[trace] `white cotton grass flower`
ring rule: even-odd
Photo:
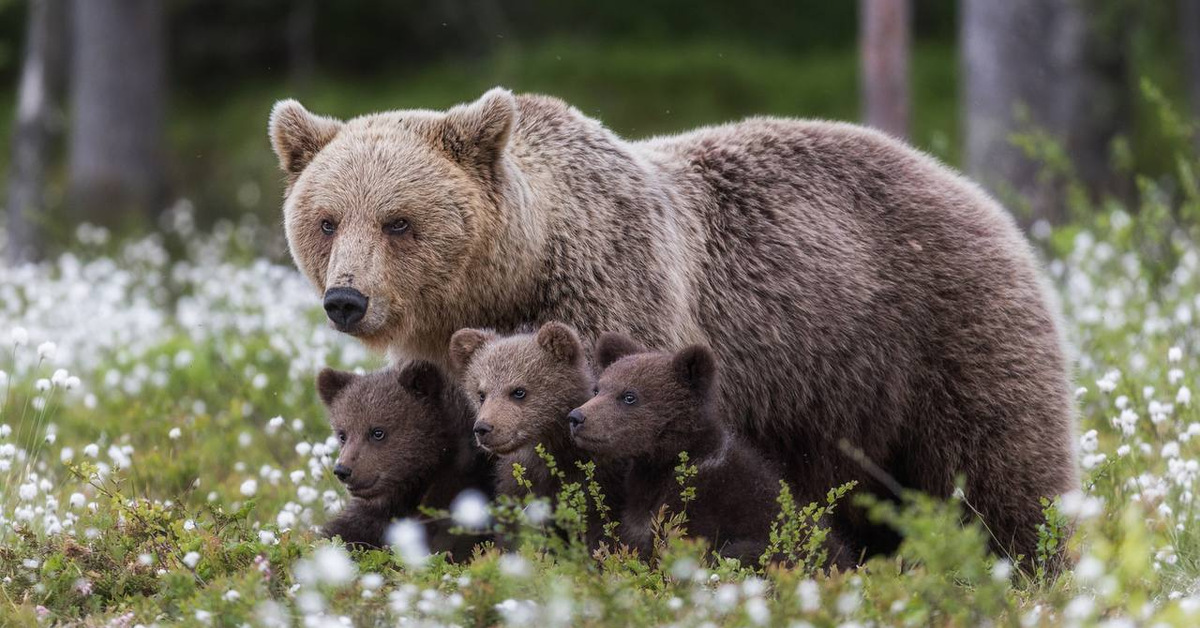
[[[394,548],[405,565],[411,568],[420,568],[424,566],[429,557],[429,552],[424,525],[412,519],[407,518],[396,522],[390,526],[387,532],[387,543]]]
[[[532,571],[532,565],[524,558],[517,554],[509,553],[503,553],[498,562],[498,567],[501,574],[513,578],[525,578],[531,575]]]
[[[262,543],[268,545],[272,545],[277,542],[277,538],[274,532],[270,530],[260,530],[258,534],[259,540]]]
[[[1098,434],[1097,430],[1093,429],[1084,433],[1080,439],[1080,448],[1083,453],[1091,453],[1096,451],[1099,445]]]
[[[452,517],[457,524],[469,529],[476,530],[484,528],[488,523],[490,518],[487,499],[480,491],[469,489],[460,493],[452,502],[450,508]]]
[[[1176,403],[1181,406],[1189,406],[1192,398],[1192,394],[1190,390],[1187,386],[1181,386],[1178,391],[1176,397]]]
[[[47,341],[40,344],[37,348],[37,352],[39,360],[49,362],[53,361],[57,353],[57,345],[53,342]]]
[[[198,563],[201,558],[199,553],[194,551],[188,551],[185,555],[181,561],[190,569],[194,569]]]
[[[258,482],[252,478],[244,481],[241,485],[239,489],[240,492],[243,496],[250,497],[256,494],[258,487]]]
[[[1168,361],[1172,363],[1178,362],[1182,360],[1183,353],[1181,348],[1177,346],[1172,346],[1168,351]]]
[[[182,435],[182,429],[178,427],[174,427],[169,430],[168,434],[168,438],[172,440],[178,440]]]
[[[818,583],[814,580],[810,579],[806,579],[798,583],[796,593],[800,603],[800,611],[807,613],[813,613],[821,609],[820,589]]]
[[[357,573],[357,568],[347,553],[342,547],[333,545],[324,545],[316,550],[313,555],[312,560],[316,569],[317,581],[323,583],[335,586],[344,586],[353,580]]]
[[[12,427],[8,424],[0,424],[0,438],[7,438],[11,435],[12,431]]]
[[[22,327],[14,327],[10,333],[10,338],[13,345],[18,347],[27,345],[29,341],[28,331]]]

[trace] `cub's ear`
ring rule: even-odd
[[[536,339],[539,346],[556,359],[563,362],[574,364],[583,357],[583,346],[578,336],[574,330],[565,324],[557,322],[550,322],[543,325],[537,333]]]
[[[416,395],[429,398],[433,398],[440,395],[445,385],[445,380],[441,371],[431,363],[419,360],[410,363],[401,368],[399,372],[399,379],[402,386]]]
[[[594,348],[594,358],[597,368],[603,370],[623,357],[630,355],[644,352],[643,348],[629,336],[614,332],[605,332],[598,339]]]
[[[332,405],[333,402],[342,391],[357,377],[354,373],[336,370],[331,368],[324,368],[319,373],[316,379],[316,383],[319,396],[326,406]]]
[[[711,388],[715,379],[717,367],[715,355],[708,347],[701,345],[693,345],[680,350],[672,359],[672,365],[678,378],[691,390],[701,395],[706,394]]]
[[[450,156],[463,166],[483,176],[488,176],[506,145],[515,119],[517,106],[515,97],[509,90],[497,87],[490,90],[473,103],[456,106],[447,111],[443,131],[443,146]]]
[[[461,376],[466,370],[476,352],[485,345],[496,338],[495,334],[484,330],[467,328],[456,331],[451,338],[449,350],[450,365],[455,374]]]
[[[314,115],[308,111],[296,100],[288,99],[277,102],[272,109],[269,120],[269,133],[273,148],[279,160],[281,169],[288,175],[288,183],[293,183],[321,149],[333,140],[343,125],[341,121],[327,117]]]

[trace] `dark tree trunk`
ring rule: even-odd
[[[1200,0],[1180,0],[1179,8],[1180,12],[1179,19],[1184,50],[1186,79],[1190,104],[1190,110],[1192,118],[1200,120]],[[1200,143],[1199,133],[1196,141]]]
[[[1044,166],[1013,143],[1013,134],[1041,130],[1063,146],[1076,176],[1090,191],[1101,192],[1121,191],[1122,183],[1110,168],[1110,143],[1127,126],[1131,104],[1127,84],[1127,22],[1110,9],[1120,9],[1121,4],[1099,0],[962,0],[960,39],[966,148],[965,169],[992,190],[1000,193],[1015,192],[1028,201],[1033,215],[1024,218],[1061,222],[1066,216],[1064,177],[1048,176]]]
[[[910,102],[908,81],[911,32],[911,8],[909,0],[859,0],[860,78],[865,123],[900,138],[907,138]]]
[[[295,88],[306,88],[312,80],[316,68],[315,45],[316,13],[316,0],[294,0],[287,20],[287,40],[290,81]]]
[[[62,131],[63,97],[67,71],[68,29],[67,0],[34,0],[30,3],[27,30],[12,142],[12,159],[7,202],[7,219],[8,239],[5,256],[12,263],[34,259],[40,254],[40,235],[38,225],[45,219],[47,172],[53,151]]]
[[[106,224],[118,223],[129,212],[139,212],[143,218],[161,206],[165,192],[162,143],[166,93],[165,58],[166,39],[164,5],[160,0],[75,0],[75,60],[72,79],[73,115],[70,149],[70,202],[83,218]]]

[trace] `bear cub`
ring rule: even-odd
[[[594,377],[587,363],[584,346],[575,331],[562,323],[548,322],[535,332],[501,337],[491,332],[477,329],[461,329],[452,336],[449,350],[452,367],[459,375],[463,390],[477,403],[478,413],[473,429],[480,446],[496,456],[497,494],[523,496],[527,490],[516,483],[512,471],[514,462],[521,464],[536,496],[554,499],[562,487],[534,450],[539,443],[553,457],[566,482],[582,482],[585,476],[575,463],[590,461],[590,456],[571,441],[567,413],[590,398],[594,385]],[[618,513],[624,470],[623,464],[597,464],[594,477],[604,493],[606,505]],[[602,536],[601,522],[593,516],[588,525],[589,544],[595,546]]]
[[[619,528],[621,541],[648,559],[652,545],[651,521],[664,505],[677,514],[683,507],[675,470],[682,450],[698,471],[691,484],[695,489],[695,498],[687,507],[689,535],[705,538],[716,553],[755,565],[768,546],[771,525],[779,509],[777,501],[782,474],[746,441],[726,428],[716,412],[715,385],[718,376],[716,358],[709,348],[695,344],[673,354],[647,352],[628,336],[606,332],[598,340],[593,354],[599,368],[603,369],[594,397],[568,414],[573,442],[599,458],[631,461],[624,488],[625,501]],[[853,561],[848,551],[831,536],[826,540],[830,564],[847,565]]]
[[[325,368],[317,377],[317,391],[327,409],[330,425],[342,445],[333,471],[353,496],[345,509],[321,529],[325,537],[339,536],[348,545],[359,547],[385,547],[388,528],[395,519],[419,516],[418,506],[446,509],[462,490],[477,489],[490,497],[494,483],[489,462],[468,437],[473,413],[457,391],[434,364],[419,361],[362,375]],[[485,539],[476,536],[450,534],[450,522],[426,521],[425,528],[431,552],[449,552],[453,558],[468,558],[475,543]]]

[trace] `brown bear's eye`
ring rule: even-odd
[[[599,391],[600,393],[598,386],[597,386],[593,388],[592,392],[593,396],[595,396],[599,395]]]
[[[322,220],[320,225],[323,233],[327,235],[331,235],[336,231],[336,225],[331,221],[327,219]]]
[[[346,434],[344,431],[340,431],[336,434],[340,442],[344,444],[346,441]]]
[[[482,391],[478,392],[480,404],[484,402],[486,397],[486,393]]]
[[[379,441],[383,440],[385,435],[384,430],[377,428],[371,431],[371,436],[373,440]]]
[[[398,219],[385,225],[384,228],[385,232],[391,235],[401,235],[407,232],[410,225],[408,220],[404,219]]]
[[[627,391],[622,394],[621,398],[623,402],[627,405],[634,405],[637,401],[637,397],[635,393]]]
[[[511,393],[512,397],[517,400],[521,400],[525,398],[526,394],[526,390],[522,388],[515,388]]]

